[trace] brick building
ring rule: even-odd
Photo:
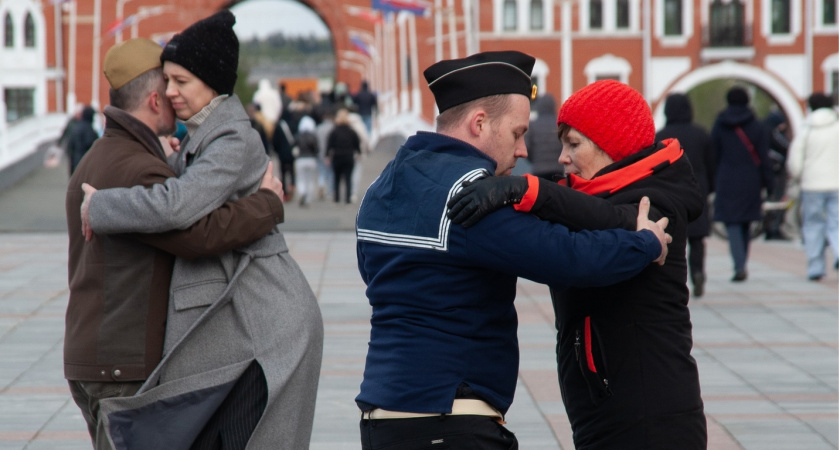
[[[477,51],[519,49],[538,58],[533,77],[542,92],[550,92],[560,100],[594,80],[609,78],[624,81],[644,94],[660,121],[663,100],[670,91],[686,91],[714,79],[735,79],[750,83],[769,94],[790,119],[795,129],[805,114],[805,100],[812,91],[838,92],[838,0],[340,0],[303,0],[331,29],[336,58],[336,80],[345,82],[354,90],[367,78],[380,95],[386,117],[413,115],[432,122],[435,104],[422,79],[422,69],[442,58],[462,57]],[[101,74],[102,57],[111,45],[130,36],[144,36],[163,43],[175,32],[219,9],[237,4],[233,0],[0,0],[0,91],[5,108],[0,109],[0,135],[7,142],[14,128],[27,120],[70,111],[76,102],[98,105],[107,104],[107,84]]]

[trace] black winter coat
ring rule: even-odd
[[[726,223],[745,223],[761,219],[762,189],[771,187],[773,179],[772,166],[769,156],[769,134],[763,124],[756,119],[752,111],[747,106],[730,105],[718,115],[711,134],[717,164],[714,212],[714,220]],[[754,157],[735,131],[737,127],[741,127],[751,143],[757,155],[758,162],[754,161]]]
[[[645,194],[651,199],[651,219],[656,220],[664,215],[670,220],[667,230],[673,237],[665,265],[651,265],[633,279],[607,287],[551,289],[558,332],[557,355],[560,386],[577,449],[706,449],[706,424],[696,362],[690,353],[693,343],[686,282],[687,268],[685,256],[687,223],[701,214],[703,202],[688,159],[683,155],[671,164],[614,192],[589,195],[544,180],[540,180],[539,193],[531,212],[543,219],[563,223],[573,229],[622,227],[635,230],[638,203]],[[647,159],[664,150],[661,143],[603,168],[593,180]],[[670,141],[669,152],[678,151],[677,141]]]
[[[715,166],[714,155],[709,134],[705,129],[693,123],[693,111],[688,97],[680,94],[673,94],[666,100],[665,115],[667,119],[666,126],[656,133],[655,141],[661,141],[668,138],[677,138],[692,166],[694,175],[704,199],[704,206],[702,215],[688,224],[687,231],[689,237],[704,237],[710,235],[711,221],[707,198],[708,194],[714,191],[714,172]]]
[[[535,100],[536,104],[537,118],[530,122],[528,131],[525,135],[525,141],[528,153],[528,159],[532,166],[531,172],[535,175],[542,177],[549,177],[555,175],[562,176],[564,171],[563,166],[558,162],[562,147],[558,137],[558,128],[556,122],[557,115],[556,102],[550,94],[546,94]]]

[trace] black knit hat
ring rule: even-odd
[[[424,71],[424,76],[434,96],[440,112],[458,105],[487,96],[503,94],[520,94],[534,100],[536,93],[531,81],[531,74],[535,61],[533,57],[517,51],[480,52],[465,58],[439,61]]]
[[[161,62],[170,61],[182,66],[204,82],[219,94],[232,94],[237,77],[239,49],[239,41],[232,28],[236,21],[234,15],[228,10],[222,10],[193,24],[180,33],[172,37],[165,47],[161,56]]]

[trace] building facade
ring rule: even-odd
[[[336,58],[336,81],[344,81],[354,91],[365,78],[379,92],[386,118],[413,114],[431,123],[435,114],[434,100],[422,80],[422,69],[440,59],[465,56],[478,51],[517,49],[537,57],[533,78],[542,92],[549,92],[561,100],[592,81],[609,78],[623,81],[643,93],[660,122],[665,95],[676,90],[684,92],[713,79],[737,79],[756,85],[773,97],[795,128],[805,115],[805,98],[816,90],[838,94],[838,0],[303,0],[331,29]],[[77,103],[107,105],[107,84],[101,73],[101,62],[109,46],[133,36],[147,37],[162,43],[200,17],[240,2],[227,0],[0,0],[0,23],[4,45],[0,46],[0,89],[4,107],[0,109],[0,134],[28,118],[67,112]]]

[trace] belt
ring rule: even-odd
[[[476,415],[492,417],[496,417],[500,423],[504,423],[504,417],[500,412],[484,401],[476,399],[454,399],[451,413],[421,413],[394,411],[378,408],[371,410],[362,412],[362,419],[367,420],[394,419],[433,417],[444,415]]]

